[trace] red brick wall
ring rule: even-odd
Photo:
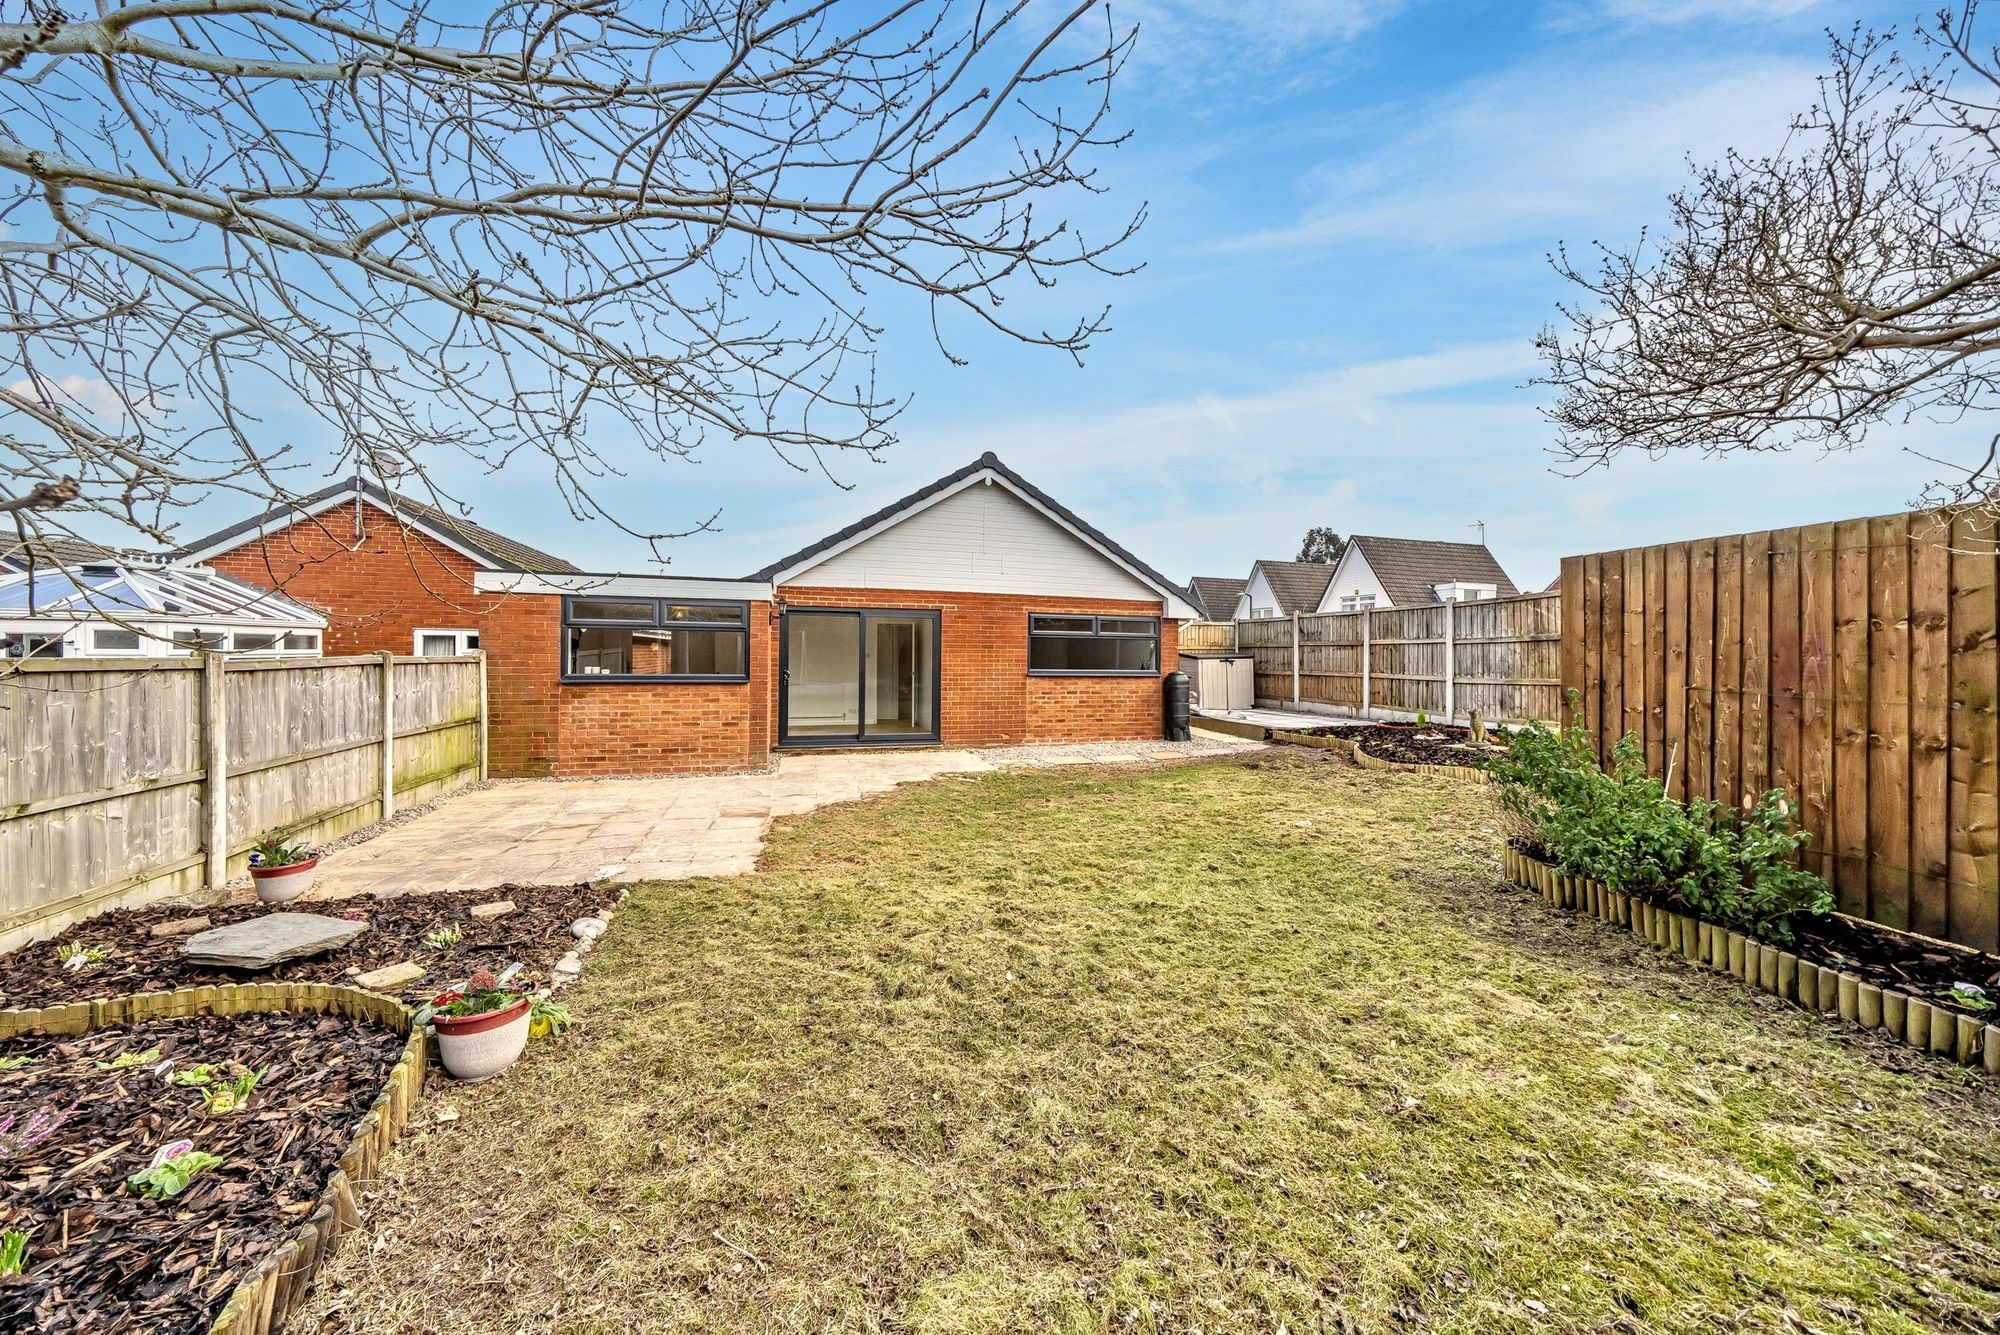
[[[390,514],[364,501],[357,536],[354,504],[347,503],[203,561],[207,565],[257,586],[276,590],[329,615],[323,651],[330,656],[379,652],[412,653],[416,628],[480,630],[482,619],[504,599],[473,593],[474,561],[401,524]]]
[[[1029,613],[1160,614],[1160,603],[1129,600],[1075,600],[1050,597],[786,586],[778,589],[779,602],[795,606],[933,610],[941,612],[941,726],[944,745],[985,746],[1041,742],[1156,738],[1163,735],[1163,689],[1159,678],[1031,677],[1027,674]],[[778,636],[774,633],[756,676],[769,682],[770,740],[775,746]],[[1168,621],[1162,628],[1162,675],[1177,665],[1177,624]]]
[[[487,617],[490,770],[497,776],[554,775],[635,775],[740,770],[765,764],[768,750],[764,675],[755,668],[767,660],[771,621],[767,602],[750,604],[750,658],[755,675],[751,683],[560,683],[562,646],[559,596],[513,595]]]
[[[1155,679],[1027,676],[1028,741],[1035,742],[1156,739],[1164,735],[1164,687]],[[1161,631],[1162,675],[1177,668],[1177,622],[1165,621]]]

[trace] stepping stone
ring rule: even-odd
[[[366,990],[381,992],[392,992],[425,976],[426,970],[412,962],[401,962],[356,975],[353,980],[355,985]]]
[[[167,920],[156,924],[150,929],[149,935],[154,938],[162,938],[191,935],[212,927],[212,921],[210,917],[204,915]]]
[[[493,920],[512,915],[518,911],[517,906],[513,900],[500,900],[472,906],[468,911],[469,916],[476,920]]]
[[[289,912],[268,914],[241,922],[200,932],[184,942],[180,952],[188,962],[260,971],[286,960],[321,954],[348,944],[368,929],[366,923],[314,914]]]

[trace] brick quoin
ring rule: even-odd
[[[1028,616],[1032,613],[1161,616],[1159,601],[783,586],[773,602],[750,603],[749,683],[604,682],[562,684],[561,597],[535,594],[484,595],[473,592],[475,562],[364,502],[357,537],[354,504],[345,504],[211,558],[205,564],[253,584],[279,590],[328,614],[327,655],[412,651],[417,628],[476,629],[488,659],[490,771],[496,776],[613,776],[735,771],[765,766],[777,746],[780,620],[784,606],[939,612],[941,745],[958,747],[1160,738],[1163,734],[1161,675],[1177,667],[1177,623],[1163,620],[1160,674],[1144,677],[1028,676]]]

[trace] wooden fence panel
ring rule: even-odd
[[[1300,697],[1303,702],[1354,709],[1360,707],[1362,613],[1331,613],[1300,618]]]
[[[1771,787],[1788,793],[1809,836],[1806,864],[1828,879],[1843,911],[1979,948],[2000,950],[2000,629],[1996,629],[1996,544],[1990,521],[1962,515],[1900,514],[1567,558],[1560,667],[1603,758],[1623,727],[1635,733],[1673,794],[1743,806]]]
[[[1183,653],[1219,652],[1233,652],[1237,648],[1235,624],[1231,622],[1209,622],[1196,621],[1181,623],[1178,634],[1178,646]]]
[[[406,805],[451,790],[480,776],[484,685],[481,659],[242,660],[220,665],[220,719],[207,718],[205,662],[196,659],[30,661],[0,674],[0,949],[48,935],[97,911],[209,890],[209,727],[220,724],[226,796],[221,849],[227,876],[242,872],[256,837],[284,830],[318,842],[344,834],[382,815],[382,676],[387,669],[395,698],[394,799]]]
[[[1476,708],[1488,721],[1558,720],[1561,714],[1562,598],[1558,593],[1451,604],[1454,621],[1454,689],[1457,711],[1461,716]]]
[[[1488,722],[1556,721],[1561,713],[1563,595],[1536,594],[1503,599],[1303,616],[1298,619],[1298,701],[1301,707],[1346,713],[1377,713],[1400,717],[1422,712],[1443,721],[1446,707],[1446,670],[1450,665],[1455,718],[1477,708]],[[1255,659],[1256,695],[1260,704],[1281,707],[1292,703],[1293,671],[1292,619],[1280,618],[1237,622],[1236,643]],[[1368,699],[1363,698],[1364,656],[1367,662]],[[1446,635],[1446,615],[1452,616],[1450,642]]]
[[[1237,622],[1238,651],[1248,651],[1253,661],[1254,684],[1253,693],[1258,700],[1289,700],[1291,691],[1291,621],[1267,618]]]
[[[1409,713],[1421,712],[1441,716],[1444,708],[1444,604],[1370,611],[1372,703],[1375,707]]]

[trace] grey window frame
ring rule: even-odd
[[[1162,676],[1161,617],[1127,613],[1097,614],[1045,610],[1030,612],[1027,620],[1029,677],[1108,677],[1153,678]],[[1154,666],[1150,669],[1059,669],[1034,667],[1034,643],[1037,638],[1076,640],[1152,640]],[[1035,625],[1037,618],[1089,619],[1093,625],[1090,631],[1038,631]],[[1145,621],[1151,624],[1151,636],[1119,633],[1102,633],[1101,624],[1106,621]]]
[[[585,594],[563,596],[559,631],[560,683],[577,685],[660,684],[741,684],[749,682],[751,611],[749,601]],[[569,632],[573,629],[666,629],[703,630],[737,633],[742,636],[744,672],[738,674],[649,674],[573,673],[569,670],[570,658]],[[650,620],[577,617],[572,614],[574,604],[596,602],[647,604],[651,609]],[[670,607],[728,608],[737,611],[736,621],[699,621],[666,619],[666,609]]]

